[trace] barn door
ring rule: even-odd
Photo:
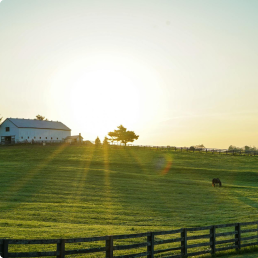
[[[11,144],[15,144],[15,136],[11,136]]]
[[[5,137],[3,136],[1,136],[1,144],[5,144]]]

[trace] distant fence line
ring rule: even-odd
[[[68,255],[70,256],[82,254],[86,257],[85,254],[95,254],[99,257],[114,258],[145,257],[149,258],[160,257],[168,257],[175,258],[190,257],[205,254],[214,254],[221,251],[225,251],[233,249],[238,250],[245,247],[258,245],[258,221],[254,222],[237,223],[190,228],[183,228],[169,231],[151,232],[136,234],[107,236],[86,238],[66,239],[36,240],[22,240],[0,239],[0,253],[3,258],[16,257],[42,257],[53,256],[57,258],[63,258]],[[52,251],[20,252],[10,252],[9,248],[16,245],[54,245],[57,247]],[[71,247],[72,244],[83,243],[93,243],[98,244],[93,247],[87,248],[75,248]],[[132,254],[125,254],[129,249]],[[128,242],[120,244],[124,240]],[[68,244],[69,248],[67,249]]]
[[[236,149],[230,150],[226,149],[210,148],[206,148],[184,147],[179,147],[167,145],[168,146],[148,145],[141,145],[127,144],[127,147],[148,149],[163,150],[169,150],[177,152],[182,152],[203,153],[219,154],[234,155],[247,155],[258,156],[258,150],[248,150]],[[66,143],[63,141],[58,141],[52,140],[54,141],[47,141],[49,142],[41,141],[36,141],[32,143],[30,142],[17,142],[13,144],[9,144],[7,145],[55,145],[59,144],[76,145],[87,145],[92,146],[94,145],[92,141],[91,142],[89,141],[81,143]],[[125,147],[125,145],[116,143],[112,143],[107,146],[114,147]],[[6,146],[7,144],[3,145],[1,146]],[[101,147],[104,144],[100,144]]]
[[[146,148],[160,150],[169,150],[179,152],[183,152],[202,153],[210,153],[214,154],[215,153],[219,154],[234,155],[251,155],[256,156],[258,155],[258,151],[256,150],[242,150],[238,149],[230,150],[226,149],[208,148],[200,148],[186,147],[166,146],[145,145],[137,145],[129,144],[126,146],[130,147],[141,148]],[[109,146],[123,146],[124,148],[124,145],[112,144]]]

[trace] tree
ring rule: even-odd
[[[195,148],[200,149],[204,148],[206,147],[202,144],[198,144],[200,145],[196,145]]]
[[[196,150],[200,150],[198,151],[205,149],[205,146],[202,144],[197,144],[199,145],[195,145],[194,148]]]
[[[101,143],[101,142],[99,138],[98,136],[95,140],[95,146],[99,146]]]
[[[116,139],[117,134],[114,132],[109,132],[108,135],[110,138],[108,139],[113,145],[113,143]]]
[[[202,144],[197,144],[199,145],[191,146],[190,146],[189,150],[193,150],[191,151],[198,150],[199,151],[205,149],[205,146]]]
[[[109,145],[108,139],[106,135],[103,141],[103,145],[105,146]]]
[[[246,152],[257,151],[256,147],[254,145],[253,147],[249,146],[244,146],[245,153]]]
[[[244,146],[245,152],[247,152],[251,150],[251,147],[249,146]]]
[[[113,141],[115,140],[120,142],[126,145],[129,142],[133,142],[133,141],[138,139],[139,137],[139,135],[136,135],[134,131],[127,131],[127,129],[123,126],[121,125],[117,127],[119,129],[112,131],[114,132],[109,132],[108,135],[112,138],[109,140]]]
[[[36,119],[41,121],[45,120],[46,121],[49,120],[44,117],[45,116],[38,115],[37,114]]]
[[[228,147],[228,151],[241,151],[244,149],[242,148],[231,145]]]

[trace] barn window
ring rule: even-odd
[[[47,139],[47,137],[44,138]]]
[[[6,127],[6,132],[10,131],[10,127]]]
[[[29,135],[28,138],[29,140]]]
[[[38,138],[41,139],[41,137]]]
[[[35,139],[36,139],[35,135],[34,138]]]
[[[23,137],[20,138],[23,139]]]
[[[58,138],[57,137],[57,139],[58,139]]]
[[[52,137],[51,138],[52,140]]]

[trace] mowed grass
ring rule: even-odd
[[[82,146],[73,146],[61,145],[59,146],[13,146],[0,148],[0,238],[27,239],[71,238],[121,234],[128,234],[155,231],[219,224],[253,221],[257,220],[258,210],[258,158],[249,156],[235,156],[212,154],[186,153],[145,149],[141,148],[98,148]],[[222,182],[222,187],[213,188],[210,181],[215,177],[219,177]]]

